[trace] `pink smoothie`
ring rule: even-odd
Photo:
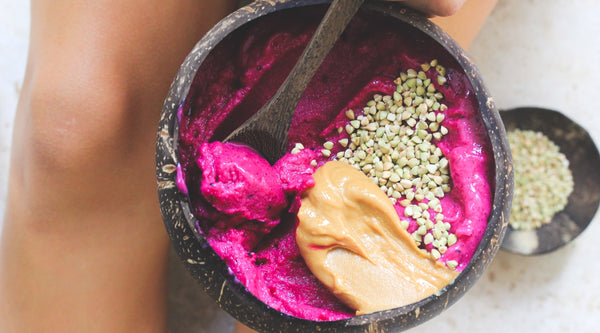
[[[346,124],[345,112],[349,107],[359,111],[374,94],[390,94],[397,88],[393,82],[400,72],[436,58],[446,67],[450,83],[437,87],[445,96],[444,102],[448,107],[443,125],[451,131],[437,144],[448,159],[452,178],[452,190],[441,201],[445,216],[458,240],[439,260],[457,260],[459,272],[468,264],[484,233],[491,208],[493,184],[493,162],[491,145],[467,78],[458,65],[442,48],[420,32],[388,18],[365,11],[360,12],[328,56],[308,87],[297,108],[289,133],[289,151],[299,141],[307,148],[298,154],[288,154],[272,166],[251,149],[242,146],[219,143],[230,131],[240,125],[265,103],[283,81],[308,41],[322,14],[322,7],[280,12],[248,24],[228,37],[215,48],[201,65],[187,100],[182,106],[179,148],[181,163],[179,175],[189,193],[200,231],[243,285],[266,304],[287,314],[311,320],[333,320],[351,317],[355,312],[341,303],[315,278],[304,262],[295,243],[296,213],[300,203],[298,194],[313,185],[311,160],[317,160],[317,167],[332,159],[319,154],[324,142],[349,137],[345,132],[338,133],[337,128]],[[404,208],[397,203],[396,208],[401,215]],[[416,222],[411,220],[410,231],[416,227]]]

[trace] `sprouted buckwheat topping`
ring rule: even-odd
[[[343,149],[336,154],[335,159],[350,164],[372,179],[387,195],[394,204],[398,203],[404,207],[404,215],[414,219],[419,227],[411,234],[417,245],[429,249],[430,256],[436,260],[452,245],[457,241],[456,235],[450,233],[450,224],[445,222],[440,199],[451,190],[448,161],[435,143],[448,133],[448,129],[442,125],[445,118],[446,105],[442,103],[444,96],[437,90],[428,73],[433,74],[438,85],[447,83],[446,70],[435,59],[430,62],[422,64],[420,70],[410,69],[402,73],[394,82],[398,87],[392,95],[375,94],[360,113],[350,109],[345,112],[348,121],[345,127],[338,128],[339,132],[345,131],[350,136],[335,143],[330,141],[324,142],[321,154],[328,158],[335,145],[340,145]],[[450,260],[445,263],[449,269],[456,269],[457,261]],[[297,153],[304,148],[301,143],[297,143],[291,153]],[[409,221],[402,219],[403,228],[408,229]]]
[[[559,147],[542,133],[528,130],[514,130],[507,133],[512,154],[515,178],[515,185],[510,220],[510,225],[513,229],[530,230],[538,228],[551,222],[554,215],[565,208],[569,196],[573,190],[574,184],[568,161],[564,154],[560,153]]]

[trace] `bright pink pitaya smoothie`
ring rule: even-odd
[[[349,135],[336,129],[348,123],[344,113],[349,108],[360,109],[375,94],[391,94],[396,88],[394,80],[400,72],[435,58],[445,65],[449,79],[447,84],[436,88],[444,94],[444,102],[448,107],[443,125],[450,131],[437,145],[448,159],[453,188],[441,201],[445,216],[458,240],[441,256],[440,261],[455,260],[459,271],[468,264],[484,233],[491,208],[494,166],[491,145],[478,111],[478,105],[467,78],[458,65],[442,48],[420,32],[386,17],[365,11],[360,12],[325,60],[300,101],[289,133],[289,150],[299,141],[307,148],[296,154],[288,154],[272,166],[257,153],[246,147],[218,142],[260,108],[281,84],[310,38],[323,12],[311,8],[277,13],[249,24],[228,37],[211,52],[200,67],[187,100],[181,108],[180,147],[182,189],[188,190],[200,231],[245,287],[269,306],[287,314],[311,320],[336,320],[354,316],[354,311],[346,307],[319,282],[306,266],[295,242],[296,214],[300,204],[299,193],[313,185],[311,160],[317,160],[317,168],[335,156],[335,147],[330,158],[319,153],[326,141],[336,142]],[[397,203],[396,208],[401,215],[404,208]],[[413,220],[408,231],[416,227]]]

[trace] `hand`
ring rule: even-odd
[[[466,0],[390,0],[393,1],[397,1],[405,3],[406,5],[424,13],[431,16],[450,16],[456,13],[462,6]]]

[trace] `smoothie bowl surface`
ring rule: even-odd
[[[272,166],[250,148],[219,142],[263,105],[284,80],[310,38],[326,7],[301,5],[284,2],[269,5],[259,2],[232,15],[210,32],[189,56],[175,81],[165,104],[159,137],[157,157],[160,199],[165,223],[175,247],[191,272],[224,309],[249,326],[261,330],[337,330],[361,331],[368,328],[399,329],[411,327],[436,315],[466,291],[483,271],[497,250],[504,230],[511,175],[506,139],[496,111],[478,78],[478,74],[454,43],[431,23],[401,7],[373,3],[360,10],[325,60],[303,95],[291,125],[289,137],[289,153]],[[420,179],[431,176],[431,188],[438,188],[439,196],[400,187],[400,178],[379,183],[394,213],[404,221],[406,230],[420,250],[445,269],[456,273],[449,284],[397,308],[360,315],[340,299],[311,272],[297,242],[298,210],[304,205],[303,194],[315,186],[314,172],[332,160],[355,163],[355,167],[376,181],[382,177],[346,152],[354,142],[354,153],[359,149],[360,120],[368,118],[382,128],[375,138],[392,126],[394,117],[382,119],[382,112],[369,116],[369,105],[389,114],[378,102],[405,94],[398,104],[411,111],[413,96],[401,89],[412,89],[413,71],[419,72],[419,80],[432,84],[429,124],[425,112],[421,122],[428,128],[408,130],[416,141],[431,141],[431,150],[423,160],[446,159],[446,173],[438,171],[439,164],[419,174],[419,165],[411,164]],[[426,220],[446,226],[443,244],[431,242],[436,228],[424,227]],[[386,162],[380,151],[374,165]],[[411,213],[420,207],[426,218]],[[373,157],[378,154],[363,146]]]

